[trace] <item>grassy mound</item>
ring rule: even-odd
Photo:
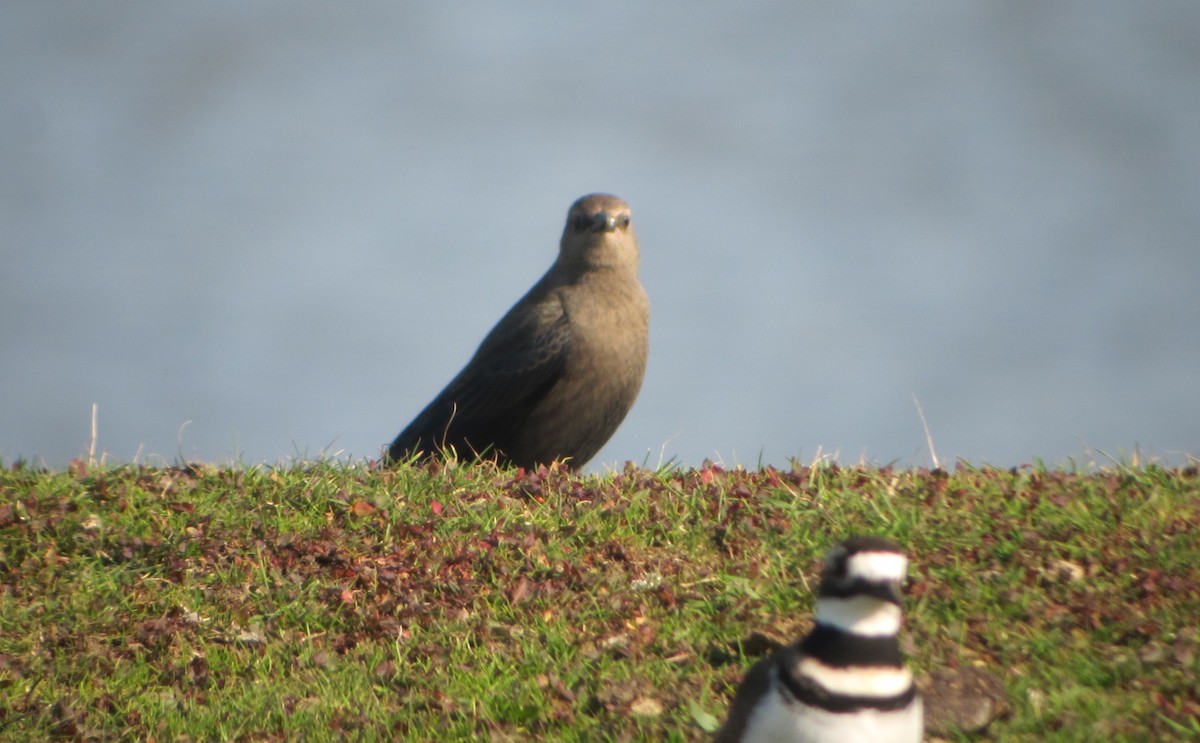
[[[1124,467],[1092,472],[958,468],[953,473],[828,465],[747,471],[714,467],[577,476],[557,469],[523,472],[484,465],[400,467],[391,472],[338,464],[305,464],[282,469],[89,467],[79,462],[63,473],[17,465],[0,472],[0,736],[6,740],[115,739],[703,740],[719,719],[763,635],[787,641],[809,627],[817,560],[832,543],[855,532],[887,535],[907,547],[911,560],[904,642],[920,677],[948,668],[983,668],[1003,683],[1009,704],[981,737],[999,740],[1183,740],[1200,738],[1200,478],[1194,468]]]

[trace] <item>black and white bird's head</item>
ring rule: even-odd
[[[878,537],[853,537],[837,545],[827,555],[821,577],[816,608],[817,623],[859,636],[874,637],[897,635],[902,622],[901,590],[907,571],[908,560],[899,546],[889,540]]]

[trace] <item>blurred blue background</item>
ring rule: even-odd
[[[114,462],[190,459],[276,463],[300,455],[371,459],[463,365],[488,329],[552,262],[568,204],[587,191],[613,191],[633,204],[652,309],[651,361],[638,404],[589,469],[645,462],[780,464],[830,453],[843,462],[931,463],[914,395],[923,407],[940,460],[1013,465],[1039,458],[1053,464],[1132,454],[1182,463],[1200,451],[1200,10],[1196,2],[908,3],[482,3],[214,2],[9,2],[0,6],[0,457],[60,465],[89,449],[92,404],[99,405],[97,449]]]

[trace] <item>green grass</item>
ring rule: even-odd
[[[1144,466],[1077,472],[1028,467],[1010,471],[959,466],[953,473],[825,465],[784,470],[627,470],[605,476],[499,470],[488,465],[403,467],[390,471],[318,462],[284,469],[102,467],[50,472],[19,464],[0,472],[0,738],[7,740],[83,739],[702,740],[723,711],[751,658],[740,643],[758,631],[785,641],[808,629],[817,560],[832,543],[855,532],[888,535],[906,546],[911,558],[905,643],[919,676],[952,666],[981,666],[1003,681],[1011,709],[982,736],[994,740],[1200,740],[1200,478],[1195,470]]]

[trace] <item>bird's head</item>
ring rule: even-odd
[[[598,193],[581,197],[570,208],[563,233],[559,261],[584,269],[609,268],[636,270],[639,257],[637,242],[633,227],[630,207],[625,201],[613,195]]]
[[[821,576],[817,606],[818,622],[836,625],[844,630],[866,635],[894,634],[898,630],[901,616],[901,586],[906,576],[908,560],[901,549],[891,541],[876,537],[854,537],[839,544],[828,553]]]

